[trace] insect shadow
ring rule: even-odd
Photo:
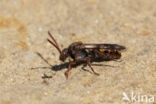
[[[31,68],[32,70],[35,69],[40,69],[38,68],[46,69],[50,69],[54,71],[58,71],[63,69],[68,68],[68,66],[69,62],[67,62],[57,65],[52,65],[38,52],[35,53],[43,60],[43,61],[49,65],[49,67],[39,67]],[[84,68],[88,65],[87,64],[82,62],[78,62],[70,67],[74,68],[80,65],[83,65],[81,69],[88,72],[92,73],[92,72]],[[115,66],[100,64],[92,64],[92,66],[102,66],[113,67],[117,67],[119,66]],[[104,60],[94,60],[94,62],[101,62]]]

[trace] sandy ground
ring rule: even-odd
[[[148,103],[153,95],[155,99],[151,104],[156,104],[156,5],[156,0],[0,0],[0,104],[118,104],[133,103],[133,101],[122,100],[123,97],[123,93],[127,94],[130,99],[132,92],[138,97],[144,95],[148,96]],[[107,62],[101,62],[102,66],[93,66],[96,72],[100,73],[100,76],[96,76],[91,72],[89,67],[85,67],[86,71],[82,70],[82,65],[72,69],[68,80],[65,79],[64,72],[68,69],[64,68],[57,70],[52,70],[50,66],[36,53],[40,53],[50,64],[54,66],[62,64],[59,60],[59,54],[57,50],[49,44],[46,40],[48,36],[47,31],[49,30],[53,35],[62,49],[66,47],[73,42],[80,41],[87,43],[114,43],[123,45],[127,47],[126,51],[122,53],[122,57],[120,62],[113,61]],[[44,74],[53,77],[51,78],[44,79]],[[139,104],[139,98],[135,99]],[[141,103],[146,103],[146,99]],[[36,68],[32,70],[31,68]]]

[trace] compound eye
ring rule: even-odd
[[[60,60],[64,62],[68,56],[68,49],[64,49],[61,54],[60,56]]]

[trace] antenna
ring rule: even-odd
[[[59,52],[61,55],[61,51],[56,41],[49,31],[48,30],[48,34],[54,42],[53,42],[49,39],[47,37],[47,41],[53,45]]]

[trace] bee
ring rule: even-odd
[[[51,42],[51,40],[47,38],[47,41],[53,46],[57,49],[60,54],[59,59],[64,63],[67,58],[69,59],[68,69],[65,73],[66,78],[68,79],[69,73],[71,70],[71,66],[80,62],[84,63],[90,67],[92,71],[95,75],[99,75],[99,73],[95,72],[91,65],[91,62],[96,62],[107,61],[116,60],[121,58],[121,51],[126,49],[125,46],[120,45],[116,44],[87,44],[80,42],[75,42],[71,44],[66,48],[65,48],[62,50],[60,49],[58,44],[54,38],[48,30],[48,34],[52,40]]]

